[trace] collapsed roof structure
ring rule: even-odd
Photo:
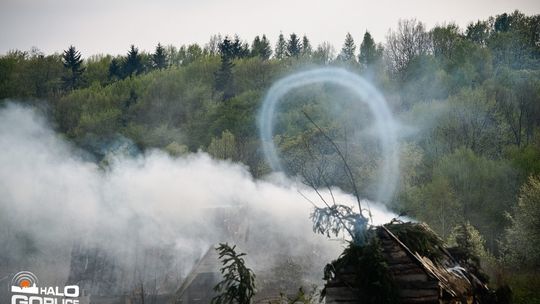
[[[328,266],[330,272],[325,289],[326,304],[381,303],[435,303],[481,303],[489,291],[485,282],[480,279],[481,275],[468,268],[466,264],[453,257],[433,231],[425,224],[398,222],[371,228],[372,242],[364,248],[349,247],[340,258]]]

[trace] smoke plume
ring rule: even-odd
[[[195,262],[210,246],[223,241],[239,243],[240,249],[248,253],[248,260],[257,272],[274,268],[280,255],[300,256],[317,262],[310,266],[317,272],[305,274],[314,278],[321,278],[322,266],[339,254],[342,244],[313,233],[309,217],[312,207],[298,192],[316,201],[316,193],[282,176],[272,176],[262,180],[254,180],[245,166],[227,161],[218,161],[203,153],[190,154],[176,158],[156,149],[134,157],[120,154],[108,158],[107,164],[98,164],[85,158],[84,153],[53,131],[44,116],[31,108],[8,102],[0,111],[0,222],[0,277],[3,287],[9,283],[3,276],[22,270],[32,271],[46,283],[63,285],[68,278],[74,250],[95,250],[124,274],[124,288],[129,289],[132,283],[150,278],[161,281],[173,292]],[[394,216],[381,206],[371,204],[376,224],[387,221]],[[354,198],[334,188],[334,195],[339,202],[352,203]]]

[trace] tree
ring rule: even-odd
[[[184,58],[182,64],[185,65],[192,63],[201,58],[202,58],[203,54],[203,50],[202,49],[198,44],[194,43],[195,44],[191,44],[185,48],[185,53]]]
[[[536,270],[540,264],[540,176],[530,176],[527,182],[521,188],[517,206],[515,208],[512,216],[510,217],[512,225],[507,229],[505,239],[506,258],[515,265],[521,267],[531,267]]]
[[[70,46],[67,51],[65,50],[62,57],[62,61],[65,68],[69,69],[69,75],[62,77],[65,90],[72,90],[76,88],[80,85],[82,73],[86,70],[82,67],[83,59],[81,59],[81,53],[76,50],[74,46]]]
[[[485,248],[485,241],[480,233],[471,223],[466,221],[455,226],[452,230],[451,234],[448,236],[447,241],[448,246],[453,247],[457,247],[462,249],[470,255],[482,258],[487,258],[489,255]]]
[[[139,53],[138,49],[133,45],[131,45],[131,46],[123,65],[123,73],[125,77],[130,76],[128,77],[132,77],[134,74],[137,75],[141,74],[143,71],[143,66],[141,56]]]
[[[287,49],[286,53],[287,57],[293,57],[298,58],[300,54],[302,46],[299,37],[294,33],[293,32],[290,36],[289,40],[287,43]]]
[[[239,59],[247,57],[249,54],[249,46],[247,43],[243,43],[238,35],[235,35],[235,38],[233,43],[232,44],[232,54],[234,59]]]
[[[207,152],[215,158],[220,159],[238,161],[238,151],[235,137],[230,131],[226,130],[222,132],[222,133],[220,138],[212,138],[210,145],[208,147]]]
[[[514,168],[506,161],[493,160],[477,155],[471,150],[462,148],[449,155],[442,157],[433,168],[433,179],[442,178],[447,180],[450,188],[454,191],[455,197],[459,205],[459,210],[462,219],[471,222],[480,231],[487,241],[487,247],[493,253],[497,253],[499,248],[497,244],[503,235],[504,230],[511,222],[505,217],[505,213],[511,211],[517,190],[517,174]]]
[[[279,34],[278,40],[275,47],[275,57],[278,59],[283,59],[286,55],[287,44],[282,33]]]
[[[495,104],[488,94],[487,90],[481,89],[472,90],[470,89],[465,89],[448,98],[446,112],[439,117],[437,127],[433,128],[434,136],[440,141],[436,148],[440,151],[450,153],[460,147],[466,147],[479,154],[486,155],[495,155],[502,147],[500,135],[503,131],[496,119]]]
[[[490,29],[488,23],[485,21],[478,21],[475,23],[471,23],[467,26],[465,34],[467,39],[468,39],[482,46],[485,46],[488,39],[490,35]]]
[[[351,34],[347,33],[344,43],[339,56],[338,57],[341,61],[348,62],[356,62],[355,58],[356,46],[354,42],[354,40]]]
[[[495,260],[492,255],[487,252],[484,245],[485,241],[479,231],[467,221],[455,226],[447,240],[447,244],[452,247],[448,249],[459,264],[470,271],[481,280],[485,282],[489,281],[489,277],[482,271],[481,262],[493,264]]]
[[[159,42],[158,44],[155,51],[155,52],[152,56],[152,64],[154,68],[159,69],[163,69],[167,67],[168,65],[165,49]]]
[[[223,266],[220,270],[223,276],[223,280],[214,287],[214,290],[219,293],[211,302],[213,304],[249,304],[256,291],[255,280],[255,275],[252,270],[246,267],[244,257],[246,253],[235,253],[236,246],[231,247],[226,243],[221,243],[216,249]]]
[[[440,59],[447,60],[452,59],[452,56],[457,53],[455,49],[459,46],[462,39],[459,27],[455,24],[450,24],[443,26],[437,26],[431,30],[431,34],[433,46],[433,52],[434,56]]]
[[[495,101],[497,104],[497,109],[502,119],[507,125],[511,132],[513,141],[518,147],[529,144],[533,139],[536,128],[540,123],[539,114],[540,116],[540,108],[538,105],[538,99],[540,96],[540,82],[538,79],[538,72],[534,72],[529,70],[513,70],[502,68],[496,77],[496,84],[492,90],[495,94]]]
[[[204,52],[209,55],[217,55],[219,52],[219,44],[222,40],[222,38],[221,34],[216,34],[218,35],[212,35],[209,40],[209,41],[204,47]]]
[[[536,62],[540,54],[540,31],[538,30],[540,26],[540,16],[528,17],[518,11],[516,11],[511,14],[504,14],[496,16],[493,22],[492,31],[486,44],[493,54],[495,64],[500,65],[505,65],[515,69],[537,69],[538,66]]]
[[[431,181],[418,187],[415,187],[408,191],[405,201],[405,210],[416,218],[427,223],[439,234],[445,239],[450,233],[452,228],[457,224],[460,217],[460,205],[456,199],[455,194],[448,181],[445,177],[435,176]]]
[[[226,36],[219,46],[220,53],[221,57],[221,65],[219,70],[215,72],[215,90],[222,92],[222,101],[228,100],[235,96],[234,89],[234,82],[232,70],[234,66],[233,59],[235,55],[235,47],[231,40]]]
[[[382,52],[381,48],[376,45],[374,40],[371,35],[368,31],[366,31],[363,38],[362,42],[360,46],[360,52],[358,57],[359,63],[366,67],[371,65],[380,59]]]
[[[408,20],[400,20],[398,23],[398,31],[390,31],[390,32],[387,38],[386,54],[388,59],[391,72],[399,77],[403,80],[404,73],[415,58],[429,53],[431,49],[431,41],[429,33],[426,32],[424,24],[414,19]]]
[[[270,43],[265,35],[264,36],[263,34],[262,39],[258,36],[255,37],[251,48],[251,56],[257,57],[255,56],[257,56],[264,60],[268,60],[272,54],[272,50],[270,44]]]
[[[122,68],[120,62],[117,58],[113,58],[110,63],[109,65],[108,74],[109,79],[113,80],[122,79]]]
[[[108,70],[112,59],[112,55],[103,55],[93,55],[87,58],[85,64],[86,69],[85,72],[85,82],[89,84],[99,83],[101,85],[106,85],[110,83],[108,75]]]
[[[512,18],[506,13],[497,16],[494,23],[494,28],[495,32],[505,32],[509,30],[510,30]]]
[[[304,57],[310,57],[312,53],[312,47],[309,40],[305,34],[302,39],[302,44],[301,55]]]
[[[329,64],[334,58],[335,54],[335,50],[333,46],[328,42],[323,42],[317,46],[317,48],[313,53],[312,57],[321,64]]]

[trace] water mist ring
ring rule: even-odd
[[[388,202],[394,194],[398,178],[399,156],[398,158],[399,148],[396,133],[396,123],[385,99],[379,91],[360,76],[339,68],[319,68],[312,70],[296,73],[281,79],[272,85],[264,99],[258,121],[260,136],[262,142],[264,154],[266,159],[274,171],[284,171],[273,140],[274,122],[276,115],[276,108],[283,96],[293,89],[304,86],[317,83],[333,83],[344,87],[352,91],[355,95],[359,96],[361,101],[367,104],[375,120],[375,126],[381,146],[382,158],[382,165],[380,169],[380,177],[377,188],[377,201]]]

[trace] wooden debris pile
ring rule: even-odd
[[[330,271],[325,290],[326,304],[384,303],[481,303],[481,296],[488,292],[486,284],[479,279],[467,269],[458,264],[445,248],[442,241],[426,226],[422,224],[400,222],[372,228],[369,232],[371,235],[369,244],[359,248],[352,243],[340,258],[327,266]]]

